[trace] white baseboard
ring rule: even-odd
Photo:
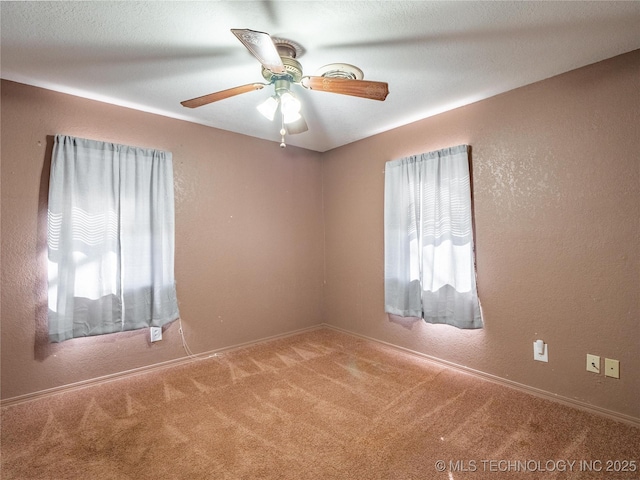
[[[635,417],[610,410],[567,397],[533,387],[467,367],[450,362],[416,351],[347,330],[326,323],[321,326],[369,341],[383,345],[408,354],[416,356],[441,366],[445,366],[464,373],[527,393],[549,400],[605,417],[636,427],[640,428],[640,418]]]
[[[323,324],[313,326],[304,328],[282,334],[279,334],[218,349],[179,358],[146,366],[128,370],[69,384],[5,399],[0,401],[0,407],[14,405],[57,394],[64,393],[96,385],[117,379],[189,363],[195,361],[206,359],[222,353],[249,346],[267,342],[300,334],[324,328]]]
[[[185,364],[194,361],[210,358],[215,355],[241,348],[292,336],[324,328],[330,329],[382,345],[458,371],[530,394],[599,415],[636,427],[640,428],[640,418],[634,417],[556,394],[500,377],[453,363],[416,351],[337,327],[329,324],[321,324],[263,338],[197,354],[190,357],[188,356],[129,370],[57,387],[10,398],[0,401],[0,407],[13,405],[96,385],[116,379]]]

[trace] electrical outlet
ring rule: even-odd
[[[162,340],[162,328],[160,327],[150,327],[150,342],[154,342]]]
[[[620,379],[619,372],[619,361],[617,360],[605,358],[605,376]]]
[[[600,372],[600,357],[596,355],[588,354],[586,356],[586,369],[587,371],[599,374]]]

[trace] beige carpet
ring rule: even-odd
[[[94,386],[2,408],[1,457],[1,479],[297,479],[529,479],[640,479],[640,430],[469,376],[349,335],[323,329],[228,352],[218,357],[129,377]]]

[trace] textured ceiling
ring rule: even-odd
[[[182,107],[180,101],[240,85],[263,81],[260,65],[229,30],[233,28],[249,28],[296,41],[306,50],[299,60],[308,76],[324,65],[337,62],[355,64],[364,71],[364,80],[387,81],[390,92],[385,102],[307,90],[294,85],[294,93],[301,99],[309,131],[288,138],[287,143],[317,151],[324,151],[439,113],[592,63],[640,48],[640,2],[503,2],[355,1],[87,2],[15,2],[1,1],[1,74],[2,78],[164,115],[277,142],[279,126],[261,117],[254,107],[273,93],[271,87],[237,96],[193,110]]]

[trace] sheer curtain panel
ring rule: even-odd
[[[54,142],[49,189],[48,218],[48,316],[50,341],[58,342],[75,337],[104,334],[153,326],[161,326],[179,317],[174,276],[174,201],[172,155],[167,152],[57,135]]]
[[[482,321],[476,286],[472,221],[468,145],[458,146],[387,162],[385,170],[384,228],[385,252],[385,312],[405,317],[420,317],[430,323],[443,323],[462,328],[482,328]]]

